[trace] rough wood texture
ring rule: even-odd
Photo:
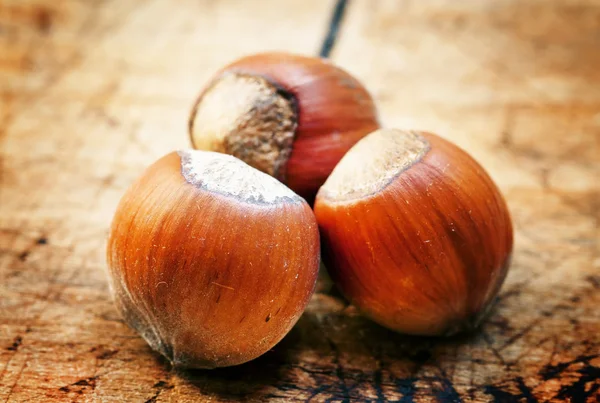
[[[479,332],[468,337],[443,340],[411,338],[391,333],[365,320],[341,300],[324,278],[305,315],[279,346],[256,361],[230,369],[176,373],[119,319],[106,287],[104,251],[107,228],[118,199],[144,166],[167,152],[187,145],[186,116],[202,83],[222,65],[243,54],[274,48],[314,54],[317,50],[333,3],[320,1],[264,2],[190,0],[102,0],[0,0],[0,156],[2,165],[0,189],[0,401],[131,401],[135,402],[264,400],[297,401],[399,400],[404,401],[551,401],[596,402],[600,397],[600,180],[600,0],[501,0],[485,2],[476,0],[352,1],[332,58],[362,79],[373,92],[387,125],[431,130],[459,143],[481,161],[506,194],[516,225],[516,247],[513,266],[492,316]]]

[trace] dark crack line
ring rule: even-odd
[[[308,374],[312,376],[324,375],[327,376],[331,375],[331,371],[326,370],[314,369],[310,369],[305,367],[305,366],[298,364],[291,364],[290,367],[296,369],[297,369]]]
[[[11,387],[7,396],[6,403],[10,402],[10,398],[15,388],[18,384],[22,375],[22,374],[27,366],[29,356],[27,354],[23,363],[23,364],[20,369],[14,382]]]
[[[312,402],[314,398],[318,396],[321,392],[323,392],[327,390],[329,386],[325,384],[316,388],[312,391],[310,395],[306,400],[306,402]]]
[[[507,362],[498,350],[493,344],[493,342],[490,338],[488,334],[486,332],[482,332],[482,335],[485,342],[492,352],[493,354],[496,358],[504,367],[508,367],[509,366]]]
[[[435,366],[442,376],[438,378],[441,385],[441,389],[434,392],[439,401],[443,402],[454,403],[462,403],[462,399],[455,388],[455,387],[447,372],[444,370],[441,364],[436,362]]]
[[[330,55],[335,45],[338,34],[345,12],[349,0],[337,0],[328,26],[328,30],[322,44],[319,54],[320,58],[329,58]]]
[[[340,354],[338,349],[334,342],[333,342],[329,336],[325,336],[327,341],[333,354],[333,361],[335,365],[335,373],[341,384],[341,390],[343,395],[344,401],[348,401],[350,397],[349,394],[349,390],[346,384],[345,374],[340,361]]]
[[[383,371],[384,365],[383,360],[383,356],[380,345],[376,349],[375,359],[377,360],[377,366],[376,370],[373,375],[373,385],[376,392],[377,398],[377,402],[385,402],[386,400],[385,394],[383,390]]]
[[[534,396],[532,391],[525,383],[522,377],[518,376],[515,380],[515,381],[520,392],[520,394],[521,398],[525,399],[526,403],[537,403],[538,401],[535,396]]]
[[[549,317],[554,316],[559,310],[564,309],[565,305],[565,301],[570,301],[568,300],[574,296],[570,296],[562,300],[551,308],[546,316],[547,317],[537,317],[507,340],[498,350],[499,353],[503,351],[525,336]],[[594,287],[590,289],[585,288],[581,291],[582,292],[574,295],[583,298],[584,298],[595,291]]]

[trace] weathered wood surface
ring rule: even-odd
[[[120,320],[110,297],[105,276],[104,250],[108,224],[120,195],[145,165],[170,150],[187,146],[186,117],[197,90],[216,68],[240,55],[270,48],[314,54],[318,49],[333,2],[282,1],[134,0],[0,0],[0,370],[0,401],[130,401],[134,402],[267,400],[478,401],[598,401],[600,394],[600,0],[502,0],[494,1],[462,0],[352,1],[332,58],[366,82],[379,104],[386,125],[428,129],[452,139],[474,154],[496,179],[508,199],[517,230],[514,262],[494,312],[480,331],[468,337],[443,340],[412,338],[394,334],[365,320],[322,280],[306,314],[283,342],[260,359],[239,367],[210,371],[175,372]]]

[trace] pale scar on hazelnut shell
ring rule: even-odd
[[[368,135],[355,144],[341,160],[335,168],[321,189],[321,195],[332,200],[344,201],[363,198],[373,194],[384,188],[397,176],[421,160],[430,149],[430,144],[419,132],[390,129],[380,129]]]
[[[276,179],[251,167],[242,161],[230,155],[198,150],[184,150],[178,152],[181,162],[181,173],[188,183],[202,189],[222,195],[232,197],[247,203],[261,204],[298,203],[304,200]]]
[[[190,119],[190,131],[194,147],[201,150],[215,151],[235,156],[255,168],[281,180],[285,179],[285,166],[291,154],[297,123],[296,109],[293,100],[290,96],[263,77],[232,73],[226,73],[217,78],[205,91],[193,109]]]

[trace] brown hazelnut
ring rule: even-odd
[[[377,114],[372,98],[360,82],[343,70],[323,59],[283,53],[264,53],[241,58],[219,71],[201,94],[192,111],[189,122],[189,129],[192,145],[197,149],[215,151],[234,155],[254,167],[275,177],[311,203],[318,189],[347,150],[361,138],[378,127]]]
[[[500,288],[507,273],[513,244],[513,230],[507,206],[497,187],[479,164],[463,150],[442,138],[429,133],[392,130],[379,130],[359,141],[338,164],[317,195],[314,209],[321,232],[324,262],[331,276],[344,295],[368,316],[381,325],[400,332],[422,335],[442,335],[472,328],[479,323]]]
[[[175,366],[209,368],[240,364],[264,354],[286,335],[302,314],[313,292],[319,267],[319,235],[314,215],[305,201],[275,179],[228,155],[210,152],[190,150],[169,154],[150,166],[136,183],[126,192],[116,211],[108,242],[107,259],[116,303],[127,323],[141,334],[152,348],[165,355]]]

